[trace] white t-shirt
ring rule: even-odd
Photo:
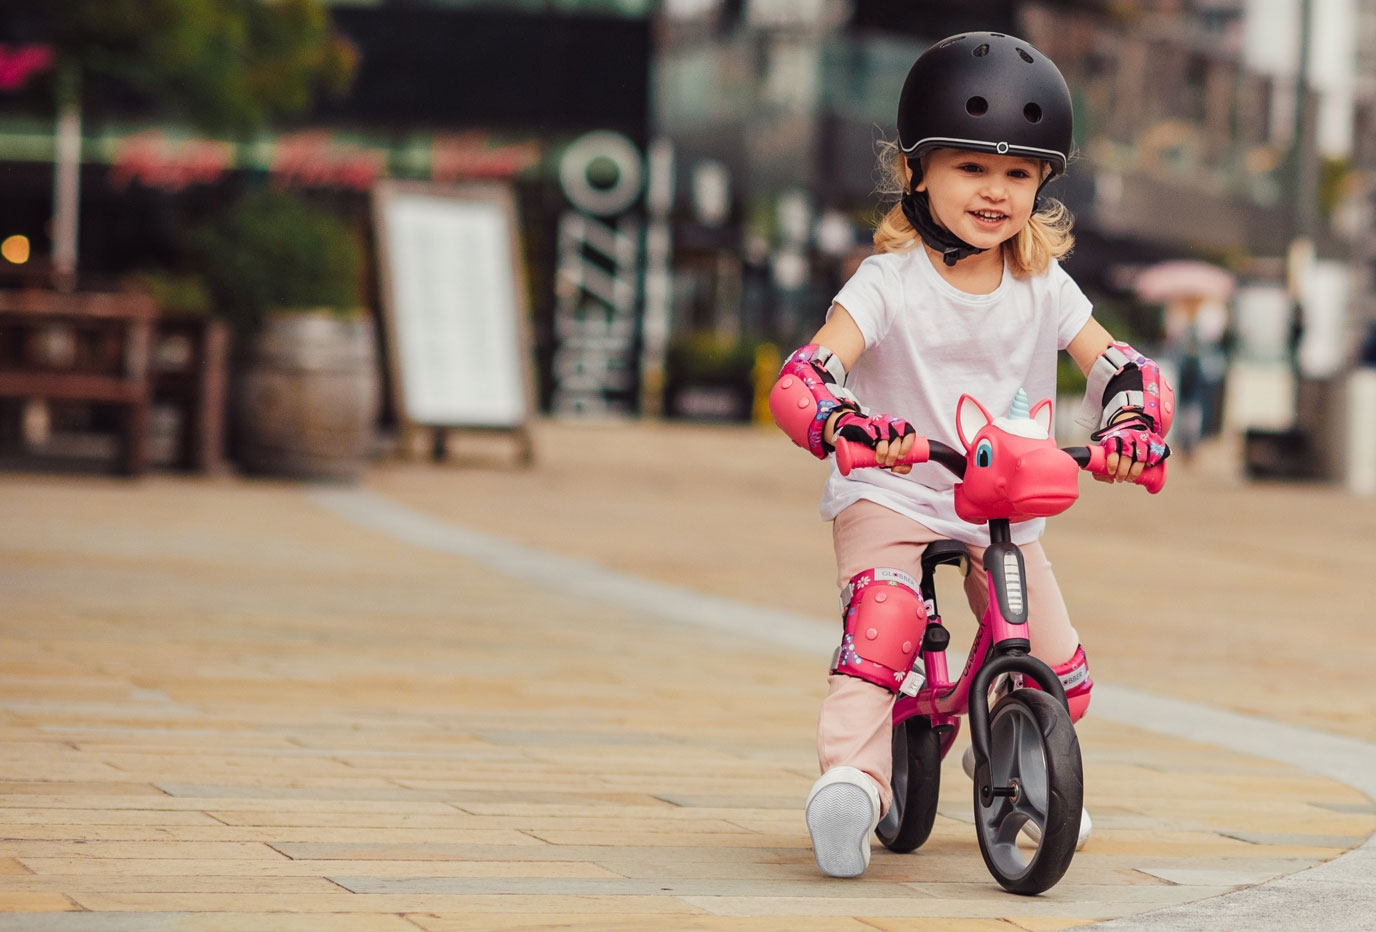
[[[1017,279],[1006,267],[999,288],[986,295],[965,294],[943,279],[922,248],[867,257],[834,299],[854,320],[864,337],[866,349],[847,376],[846,385],[870,411],[908,419],[918,434],[962,450],[954,416],[960,395],[969,393],[995,416],[1005,416],[1018,388],[1024,388],[1031,403],[1055,396],[1057,356],[1079,332],[1092,314],[1091,302],[1054,260],[1044,274]],[[858,500],[870,500],[916,520],[937,533],[980,547],[988,546],[988,526],[967,524],[955,514],[952,491],[956,478],[938,463],[917,464],[907,476],[880,469],[859,469],[842,478],[833,461],[819,510],[827,521]],[[1013,539],[1020,544],[1037,539],[1045,526],[1044,518],[1013,524]]]

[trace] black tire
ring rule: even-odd
[[[892,740],[893,766],[891,781],[893,800],[889,810],[876,828],[876,834],[885,847],[897,853],[908,853],[921,846],[929,837],[934,824],[938,802],[941,758],[940,737],[923,716],[912,716],[894,727]]]
[[[1020,688],[1000,699],[990,715],[990,781],[993,788],[1017,787],[1016,796],[994,796],[986,805],[977,781],[974,790],[975,822],[981,853],[991,874],[1007,891],[1028,896],[1041,893],[1055,885],[1064,875],[1075,852],[1083,803],[1083,773],[1078,739],[1066,709],[1045,692]],[[1030,820],[1041,829],[1041,840],[1034,845],[1025,838],[1019,846],[1020,829]]]

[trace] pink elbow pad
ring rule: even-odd
[[[785,361],[779,378],[770,393],[769,406],[775,422],[794,443],[808,450],[819,459],[824,459],[833,449],[822,439],[826,421],[836,409],[861,411],[860,405],[843,386],[845,371],[839,360],[829,350],[810,343],[796,351]]]

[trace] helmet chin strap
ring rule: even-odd
[[[920,157],[911,157],[907,161],[911,174],[910,188],[901,198],[901,207],[905,216],[927,246],[940,253],[946,266],[953,267],[961,259],[986,251],[970,244],[936,223],[931,213],[928,195],[916,189],[923,176],[923,167]]]
[[[948,230],[938,225],[932,217],[927,193],[914,190],[902,195],[901,206],[904,214],[927,246],[940,253],[946,266],[953,267],[959,260],[987,250],[969,244]]]

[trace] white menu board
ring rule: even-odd
[[[528,354],[524,336],[525,311],[514,202],[510,189],[495,183],[438,187],[385,181],[377,186],[374,199],[380,271],[398,416],[411,425],[522,429],[530,416]]]

